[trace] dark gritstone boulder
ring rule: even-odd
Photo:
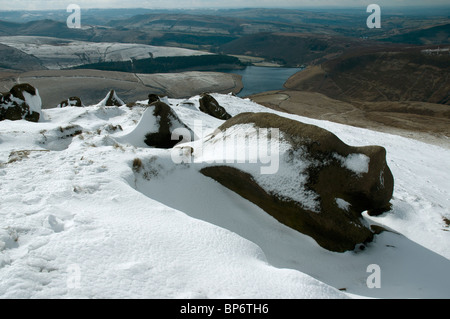
[[[214,117],[223,120],[227,120],[231,118],[231,114],[230,116],[223,107],[219,105],[219,104],[211,95],[207,94],[202,94],[200,100],[199,99],[200,105],[200,111],[201,111]]]
[[[117,96],[115,90],[111,90],[104,99],[105,100],[102,100],[101,104],[104,104],[104,106],[121,106],[126,104]]]
[[[183,140],[183,135],[178,139],[172,139],[172,134],[175,129],[183,129],[190,134],[190,141],[194,140],[194,134],[192,130],[183,123],[169,105],[159,101],[149,104],[149,109],[152,109],[153,115],[157,120],[157,132],[151,132],[145,135],[145,143],[149,146],[160,148],[171,148]]]
[[[148,97],[148,103],[149,105],[155,102],[160,101],[160,97],[156,94],[149,94]]]
[[[83,104],[80,98],[75,96],[76,97],[71,97],[68,99],[61,102],[57,107],[59,108],[70,107],[70,106],[75,107],[83,107]]]
[[[224,123],[219,129],[224,131],[235,125],[252,123],[258,128],[279,128],[282,142],[287,142],[291,148],[280,161],[280,167],[290,161],[302,161],[308,164],[302,172],[292,171],[293,176],[306,176],[305,189],[309,194],[313,194],[320,207],[318,211],[309,210],[301,203],[283,196],[278,193],[266,190],[257,182],[257,178],[245,171],[245,165],[238,168],[227,165],[205,167],[200,171],[205,175],[210,177],[257,205],[282,223],[315,239],[319,245],[331,251],[342,252],[354,249],[357,244],[372,241],[375,231],[366,225],[362,219],[361,213],[367,211],[375,215],[389,210],[394,184],[394,178],[386,162],[386,150],[379,146],[353,147],[346,144],[330,132],[321,128],[268,113],[242,113]],[[276,174],[269,177],[276,179]]]
[[[41,112],[40,114],[42,103],[37,90],[29,84],[17,84],[8,93],[0,93],[0,121],[5,120],[12,120],[12,121],[25,119],[26,121],[38,122],[40,118]]]

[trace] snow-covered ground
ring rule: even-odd
[[[175,164],[171,151],[133,145],[132,133],[144,112],[145,107],[105,107],[100,105],[87,107],[42,110],[44,118],[40,123],[0,121],[0,269],[0,298],[350,298],[450,298],[450,231],[443,217],[450,219],[450,150],[393,135],[275,112],[250,101],[229,95],[213,94],[231,116],[243,112],[271,112],[330,130],[349,145],[383,145],[387,150],[387,160],[396,181],[392,211],[377,217],[364,216],[367,222],[380,225],[392,231],[380,233],[365,249],[342,253],[330,252],[320,247],[314,240],[283,225],[256,206],[199,172],[199,164]],[[182,121],[201,137],[213,132],[223,122],[198,111],[200,100],[198,96],[186,100],[167,99]],[[133,162],[138,157],[142,163],[140,174],[133,173]],[[381,286],[369,288],[374,281]]]
[[[4,36],[0,38],[0,43],[7,45],[39,58],[47,69],[58,69],[67,68],[92,63],[116,61],[129,61],[131,58],[136,59],[143,59],[151,57],[193,56],[198,55],[207,55],[211,53],[206,52],[181,48],[168,47],[129,43],[111,43],[103,42],[99,43],[82,41],[58,39],[59,38],[28,36]]]

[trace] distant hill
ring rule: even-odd
[[[361,39],[334,35],[294,33],[259,33],[242,37],[229,43],[222,45],[220,49],[226,54],[232,54],[247,55],[261,57],[278,62],[287,66],[296,66],[304,64],[319,64],[325,61],[339,56],[349,51],[366,47],[375,47],[381,45],[375,42]]]
[[[42,36],[62,38],[82,40],[86,40],[92,36],[92,31],[84,29],[74,29],[68,28],[65,22],[61,22],[48,19],[41,20],[24,23],[16,23],[0,21],[0,36],[12,36],[16,35],[27,36]]]
[[[175,31],[179,30],[183,31],[187,31],[186,28],[191,28],[193,31],[198,30],[203,32],[229,34],[239,31],[239,25],[244,21],[233,18],[225,17],[219,19],[215,16],[206,15],[184,14],[151,14],[139,15],[126,19],[114,20],[107,24],[112,27],[139,28],[149,29],[163,31]]]
[[[266,8],[209,10],[205,9],[186,10],[176,9],[172,10],[118,9],[103,10],[97,9],[82,10],[82,29],[70,29],[65,25],[68,14],[65,10],[43,11],[5,11],[1,13],[0,36],[20,35],[47,36],[77,40],[100,42],[123,42],[182,47],[196,49],[203,49],[219,52],[218,48],[229,43],[231,47],[244,42],[230,43],[240,39],[253,41],[246,37],[262,33],[280,34],[278,33],[314,34],[320,36],[333,36],[377,40],[399,43],[439,44],[448,40],[448,17],[443,13],[436,15],[429,15],[419,12],[413,15],[406,14],[401,10],[397,12],[385,11],[383,17],[383,27],[379,29],[368,29],[366,25],[367,14],[364,7],[351,10],[324,9],[318,10],[270,9]]]
[[[195,56],[181,56],[163,57],[143,59],[138,59],[131,61],[125,61],[103,62],[80,65],[70,69],[93,69],[107,71],[112,71],[138,73],[148,74],[157,73],[169,73],[187,71],[207,71],[225,69],[239,69],[245,67],[238,58],[224,55],[199,55]]]
[[[384,41],[399,43],[406,43],[422,45],[437,44],[450,44],[450,23],[447,24],[415,30],[382,39]]]
[[[322,93],[332,98],[347,101],[357,100],[370,102],[393,101],[417,101],[450,105],[450,55],[446,52],[439,55],[430,55],[422,52],[423,48],[406,48],[402,50],[383,50],[368,52],[361,51],[336,58],[297,74],[290,79],[285,85],[286,88],[305,91]]]
[[[134,29],[128,29],[120,27],[115,28],[100,26],[93,26],[85,25],[80,29],[72,29],[67,27],[66,22],[64,22],[47,19],[43,20],[32,21],[25,23],[17,23],[0,21],[0,36],[39,36],[52,37],[64,39],[99,42],[111,42],[134,43],[149,44],[155,36],[155,32],[142,31]],[[161,36],[159,32],[156,35]]]
[[[81,29],[71,29],[67,27],[66,22],[56,21],[48,19],[35,21],[31,21],[26,23],[17,23],[0,20],[0,36],[42,36],[66,39],[99,42],[114,42],[127,43],[150,44],[162,46],[175,46],[189,48],[206,48],[215,47],[233,40],[238,37],[230,33],[233,28],[238,28],[240,24],[219,24],[216,22],[213,26],[213,19],[209,19],[207,23],[204,18],[199,20],[194,17],[190,20],[187,18],[180,22],[174,22],[170,19],[164,20],[155,20],[156,22],[143,21],[141,16],[136,16],[131,19],[115,21],[111,22],[111,26],[86,25]]]
[[[0,44],[0,69],[12,71],[24,71],[41,70],[46,69],[38,58],[27,54],[19,50],[6,45]]]

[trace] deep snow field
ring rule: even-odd
[[[339,254],[323,249],[311,238],[281,224],[261,209],[199,172],[200,164],[174,164],[170,150],[145,147],[133,134],[146,107],[106,107],[101,104],[82,108],[45,109],[40,123],[0,121],[0,298],[284,298],[450,298],[450,229],[444,218],[450,219],[450,150],[393,135],[276,112],[250,101],[230,95],[212,94],[231,116],[243,112],[270,112],[324,128],[334,133],[347,144],[355,146],[380,145],[386,147],[388,164],[395,178],[395,188],[391,211],[377,217],[364,216],[367,223],[380,225],[390,230],[375,236],[375,240],[364,248]],[[200,137],[210,133],[224,122],[199,111],[199,96],[186,99],[166,99],[181,119]],[[379,265],[379,288],[369,288],[367,282],[372,273],[370,265]],[[133,162],[137,158],[141,159],[146,174],[134,173]],[[194,125],[201,120],[202,126]]]

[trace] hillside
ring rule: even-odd
[[[224,298],[239,299],[266,298],[270,299],[383,298],[448,298],[450,294],[447,272],[449,267],[448,197],[446,191],[449,187],[448,165],[449,150],[401,137],[268,110],[293,121],[316,125],[332,132],[350,146],[382,145],[386,150],[388,164],[395,178],[395,188],[391,210],[379,216],[362,215],[364,223],[385,228],[373,241],[351,251],[336,253],[320,247],[312,238],[283,225],[259,208],[200,172],[203,167],[214,164],[205,157],[199,162],[177,164],[173,159],[173,149],[159,149],[136,143],[142,127],[153,128],[147,100],[136,102],[135,106],[106,107],[101,105],[42,110],[44,118],[38,124],[22,121],[4,121],[0,127],[0,175],[2,179],[0,221],[0,297],[5,298]],[[212,141],[210,134],[225,122],[199,111],[199,95],[184,99],[164,99],[181,120],[201,139]],[[231,116],[246,112],[268,112],[266,107],[229,95],[213,94]],[[369,266],[375,264],[381,268],[381,287],[371,289],[367,284],[371,274]],[[203,155],[218,160],[222,158],[211,150]],[[284,183],[279,190],[290,190],[289,184]],[[243,162],[235,167],[247,169]],[[290,179],[290,174],[279,177]]]
[[[231,69],[239,69],[244,68],[243,63],[236,57],[224,55],[205,55],[180,56],[137,59],[133,59],[130,61],[103,62],[81,65],[71,68],[74,69],[95,69],[99,70],[149,74],[156,73],[170,73],[188,71],[209,71]]]
[[[380,40],[388,42],[405,43],[420,45],[424,45],[437,44],[437,45],[448,44],[450,43],[450,24],[444,24],[440,25],[410,30],[405,30],[399,34],[386,37]]]
[[[63,10],[45,11],[4,11],[0,23],[0,36],[26,35],[37,36],[49,36],[84,41],[134,43],[170,46],[207,50],[217,53],[221,46],[245,36],[261,33],[289,33],[327,35],[394,42],[398,43],[433,44],[439,45],[448,40],[448,18],[444,10],[386,9],[383,13],[383,28],[375,30],[368,29],[365,23],[367,16],[365,8],[341,9],[311,9],[307,10],[256,8],[244,8],[240,9],[197,9],[185,10],[181,9],[163,10],[129,9],[87,9],[83,11],[83,29],[66,29],[67,12]]]
[[[70,39],[86,39],[88,32],[85,30],[73,29],[67,28],[67,24],[64,22],[56,21],[49,19],[42,19],[44,20],[32,21],[25,23],[6,22],[2,21],[0,23],[0,35],[5,36],[11,36],[18,35],[27,36],[25,35],[39,36],[56,37]]]
[[[275,110],[321,120],[326,120],[347,125],[394,134],[449,148],[450,128],[450,121],[448,105],[422,102],[407,101],[403,102],[379,102],[345,101],[333,99],[321,93],[304,91],[288,90],[280,90],[252,95],[251,100]]]
[[[368,47],[375,48],[382,45],[387,45],[371,41],[350,37],[345,37],[337,35],[316,34],[306,33],[269,33],[259,33],[245,36],[221,46],[220,50],[227,54],[235,54],[255,56],[275,61],[285,66],[294,67],[305,64],[319,64],[342,55],[342,54]]]
[[[344,124],[411,137],[448,148],[448,138],[450,138],[450,112],[449,108],[450,68],[450,56],[445,51],[437,55],[427,51],[436,47],[422,47],[410,48],[406,46],[391,46],[387,48],[370,47],[335,58],[318,65],[311,66],[288,79],[283,90],[258,94],[250,97],[255,101],[276,110],[324,120],[328,120]]]
[[[434,55],[421,52],[427,48],[420,48],[393,50],[374,50],[374,52],[366,52],[362,51],[350,54],[325,62],[321,65],[312,68],[306,72],[299,73],[287,81],[285,87],[289,89],[322,93],[332,98],[347,101],[353,100],[370,102],[397,101],[417,101],[450,105],[449,89],[450,83],[450,55],[446,53]]]
[[[367,29],[365,5],[358,8],[296,10],[259,8],[225,9],[95,9],[83,11],[83,28],[77,30],[66,28],[66,10],[32,11],[1,11],[0,16],[0,110],[0,299],[172,299],[194,304],[210,303],[209,299],[262,300],[269,312],[258,317],[274,317],[273,299],[293,299],[295,311],[300,311],[298,299],[450,299],[450,64],[448,10],[417,8],[383,9],[382,29]],[[266,87],[261,78],[276,82],[276,71],[302,70],[289,78],[281,89],[241,98],[236,96],[247,83],[242,76],[223,71],[248,66],[262,71],[251,78],[259,93]],[[177,319],[186,315],[176,307],[163,307],[164,317]],[[224,306],[191,317],[224,315]]]
[[[358,51],[362,48],[386,46],[386,42],[441,45],[448,42],[448,21],[444,8],[386,8],[383,12],[383,28],[375,30],[367,28],[365,24],[367,14],[363,8],[322,9],[278,9],[258,8],[224,9],[215,10],[206,8],[161,10],[114,9],[108,10],[96,9],[83,11],[84,24],[81,30],[67,29],[64,24],[67,14],[64,10],[48,11],[3,12],[4,21],[0,21],[0,35],[45,36],[96,42],[114,42],[164,46],[171,46],[205,50],[215,53],[246,54],[265,58],[287,66],[296,66],[304,64],[318,64],[346,53]],[[90,64],[100,62],[91,60]]]
[[[0,37],[0,44],[7,45],[33,57],[48,69],[62,69],[82,65],[106,62],[120,62],[133,60],[164,57],[182,57],[187,56],[210,55],[209,52],[179,48],[147,45],[142,44],[128,43],[93,42],[62,39],[52,37],[30,36],[8,36],[4,37]]]
[[[24,71],[39,70],[46,69],[43,65],[41,60],[32,55],[27,54],[19,50],[9,46],[0,43],[0,69],[4,69],[10,71]]]

